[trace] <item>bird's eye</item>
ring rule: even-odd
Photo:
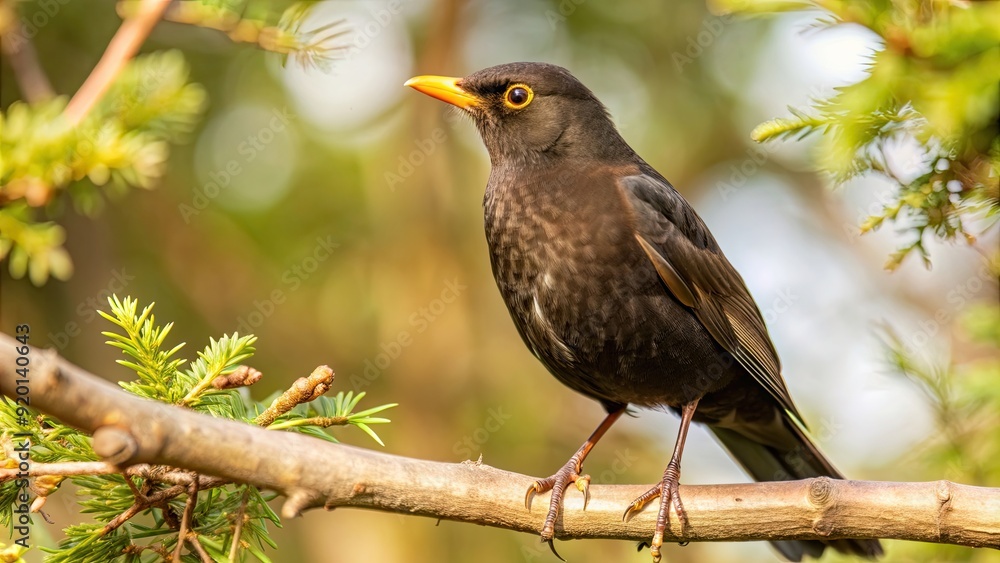
[[[504,102],[506,106],[512,109],[520,109],[528,105],[533,100],[533,92],[528,86],[521,84],[514,84],[508,88],[504,96]]]

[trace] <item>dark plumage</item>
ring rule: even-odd
[[[486,233],[495,280],[520,335],[537,358],[563,384],[602,403],[609,415],[593,435],[558,473],[533,485],[527,495],[554,490],[541,537],[550,541],[567,484],[590,479],[579,474],[584,457],[629,404],[650,407],[669,407],[683,415],[680,434],[662,483],[635,501],[626,511],[626,516],[656,497],[662,502],[651,546],[657,559],[671,503],[683,523],[685,517],[677,490],[684,440],[690,420],[707,423],[720,441],[755,479],[763,481],[825,476],[843,478],[808,437],[780,373],[780,363],[761,316],[741,277],[727,260],[704,222],[667,180],[640,158],[619,135],[605,108],[587,88],[562,67],[537,63],[513,63],[485,69],[462,79],[426,76],[414,78],[406,84],[464,109],[472,116],[490,155],[492,166],[484,200]],[[825,546],[872,558],[882,553],[876,540],[776,541],[775,546],[791,560],[820,555]]]

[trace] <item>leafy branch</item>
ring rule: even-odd
[[[336,40],[349,33],[342,20],[316,28],[306,29],[305,23],[315,2],[298,2],[283,10],[276,8],[273,3],[248,0],[239,0],[225,3],[205,2],[192,2],[172,3],[163,15],[163,20],[221,31],[233,42],[253,44],[265,50],[281,54],[306,67],[326,67],[343,48]],[[126,18],[138,10],[132,3],[119,3],[119,13]]]
[[[128,476],[146,476],[143,464],[162,464],[177,468],[164,474],[165,490],[190,490],[194,478],[202,488],[224,491],[217,481],[192,475],[192,471],[218,475],[243,483],[251,483],[285,494],[281,518],[292,518],[311,508],[355,507],[474,523],[536,534],[545,512],[524,505],[523,492],[537,478],[503,471],[478,462],[444,463],[402,457],[366,449],[322,442],[294,433],[280,433],[195,412],[187,408],[139,399],[59,358],[33,349],[33,399],[44,412],[57,413],[65,422],[94,433],[95,450],[101,455],[118,455],[105,438],[110,433],[137,447],[119,463],[130,466]],[[689,518],[684,526],[672,518],[664,540],[672,542],[863,538],[889,538],[1000,549],[1000,490],[947,482],[865,482],[820,478],[799,481],[700,486],[682,485],[680,491]],[[622,522],[622,506],[649,488],[645,485],[592,485],[585,511],[583,495],[568,495],[555,531],[558,538],[612,538],[647,541],[657,512],[645,510]],[[0,334],[0,395],[15,396],[17,341]],[[224,546],[199,525],[198,514],[206,504],[203,497],[193,506],[189,497],[170,504],[192,515],[193,531],[207,554],[222,552]],[[171,552],[154,540],[143,557],[167,559]],[[231,540],[240,532],[235,517],[219,524]],[[158,493],[140,491],[148,500],[159,502]],[[184,529],[182,517],[175,533]]]
[[[332,426],[354,425],[367,434],[380,445],[385,445],[375,432],[370,428],[371,424],[388,423],[389,419],[371,416],[398,405],[396,402],[375,407],[359,412],[352,412],[366,393],[362,391],[356,395],[351,392],[339,392],[334,398],[320,397],[306,405],[301,405],[290,411],[289,416],[283,416],[267,426],[268,429],[300,429],[305,433],[329,440],[330,434],[309,429],[309,427],[324,428]]]
[[[0,404],[0,522],[10,526],[20,489],[16,482],[18,463],[15,449],[26,437],[12,431],[26,432],[33,462],[29,488],[35,497],[30,509],[36,513],[67,476],[79,489],[81,511],[96,521],[66,527],[64,540],[56,548],[44,548],[51,562],[79,562],[179,560],[186,545],[188,552],[184,560],[243,561],[251,554],[261,561],[269,561],[263,550],[276,547],[268,535],[267,524],[281,525],[277,516],[266,503],[275,496],[256,487],[164,465],[134,465],[126,469],[99,462],[96,444],[119,438],[114,430],[93,438],[52,418],[30,411],[30,416],[19,415],[15,404],[5,399]],[[256,402],[238,390],[261,380],[260,372],[242,364],[253,356],[255,336],[226,335],[211,341],[186,370],[181,368],[185,360],[174,357],[184,344],[166,345],[173,324],[157,325],[152,304],[140,309],[136,299],[109,297],[110,312],[98,312],[119,330],[103,332],[110,345],[121,350],[126,357],[117,362],[134,371],[139,379],[119,385],[132,395],[208,413],[216,418],[234,420],[275,430],[287,429],[336,442],[324,429],[335,425],[354,425],[383,445],[369,425],[390,422],[374,415],[396,405],[388,404],[354,412],[364,395],[340,392],[334,399],[322,396],[333,384],[333,371],[322,365],[308,377],[299,379],[274,401]]]
[[[822,134],[816,148],[819,165],[837,184],[866,173],[879,173],[897,184],[896,198],[862,223],[861,232],[873,231],[890,221],[909,234],[909,241],[890,256],[885,267],[895,269],[913,252],[930,264],[925,242],[927,235],[943,240],[961,239],[972,245],[980,232],[996,226],[1000,213],[1000,130],[1000,92],[995,85],[1000,68],[1000,3],[992,2],[958,3],[940,0],[918,3],[817,0],[804,2],[778,2],[767,0],[716,0],[716,10],[760,14],[819,9],[821,26],[860,24],[880,36],[883,46],[870,56],[868,76],[857,83],[838,88],[833,96],[815,100],[809,109],[789,108],[791,116],[766,121],[755,128],[751,136],[756,142],[804,137],[816,131]],[[893,157],[905,151],[916,152],[918,165],[903,168]]]
[[[31,105],[21,102],[13,102],[0,118],[0,259],[9,256],[9,270],[14,278],[22,277],[26,270],[33,284],[42,285],[50,274],[64,280],[73,272],[68,255],[63,248],[64,231],[52,223],[38,222],[39,214],[57,214],[59,196],[66,194],[80,213],[93,215],[101,210],[104,196],[117,198],[131,187],[149,189],[163,176],[170,143],[181,141],[192,131],[205,105],[205,95],[201,87],[188,82],[188,68],[179,52],[168,51],[139,57],[131,62],[106,95],[80,124],[73,125],[64,115],[67,102],[65,96]]]
[[[17,279],[27,275],[34,285],[43,285],[51,276],[64,281],[72,275],[72,263],[64,247],[65,231],[45,219],[58,218],[67,197],[79,212],[93,216],[101,210],[105,198],[119,198],[131,188],[151,189],[164,175],[171,145],[185,142],[200,120],[208,99],[203,87],[189,82],[189,68],[178,50],[134,56],[159,19],[222,30],[234,41],[252,43],[308,66],[325,66],[342,48],[337,39],[349,32],[340,22],[307,31],[304,25],[314,3],[305,2],[278,9],[276,2],[195,0],[182,2],[163,0],[119,1],[122,24],[98,64],[72,98],[35,92],[49,81],[32,53],[31,43],[19,29],[18,2],[0,2],[0,33],[3,37],[3,53],[11,62],[26,101],[16,101],[0,113],[0,261],[7,259],[10,274]]]

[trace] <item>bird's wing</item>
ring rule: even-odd
[[[694,210],[664,179],[648,174],[640,174],[619,178],[618,183],[632,212],[637,243],[651,260],[660,278],[674,297],[692,311],[716,341],[736,359],[778,402],[790,414],[802,421],[781,376],[780,363],[760,313],[741,277],[724,255],[708,229]]]

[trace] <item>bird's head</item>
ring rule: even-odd
[[[451,104],[467,112],[475,122],[494,164],[509,162],[542,162],[551,158],[584,158],[611,161],[631,156],[631,150],[618,133],[605,108],[589,89],[562,67],[543,63],[510,63],[483,69],[464,78],[436,76],[417,76],[404,83],[423,93]]]

